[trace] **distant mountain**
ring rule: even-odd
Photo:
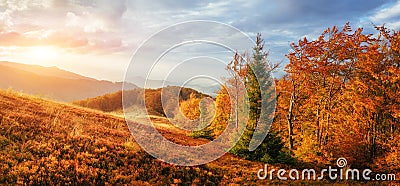
[[[62,78],[69,79],[78,79],[93,80],[97,80],[92,78],[87,77],[74,73],[64,70],[58,68],[54,66],[52,67],[45,67],[37,65],[33,65],[17,63],[12,62],[2,61],[1,63],[0,61],[0,65],[6,66],[21,70],[39,75],[49,76]]]
[[[146,81],[146,78],[139,76],[128,76],[127,79],[127,81],[131,82],[138,86],[144,88],[142,87],[150,88],[154,89],[169,86],[179,86],[179,84],[174,82],[160,80],[148,79]]]
[[[0,62],[0,89],[12,88],[14,90],[20,91],[31,94],[37,94],[57,100],[70,102],[70,101],[88,98],[118,91],[122,89],[123,82],[118,82],[102,81],[80,75],[53,67],[44,67],[36,65],[30,65],[8,62]],[[137,86],[128,82],[125,86],[129,89],[137,88]]]
[[[127,76],[127,81],[131,82],[138,86],[143,88],[144,87],[154,89],[170,86],[176,86],[181,87],[183,84],[183,82],[181,83],[170,81],[159,80],[151,79],[147,79],[143,77],[139,76]],[[190,88],[200,92],[211,96],[214,97],[217,95],[217,91],[221,89],[221,85],[217,84],[210,84],[209,82],[205,82],[207,83],[187,84],[185,86],[186,88]]]

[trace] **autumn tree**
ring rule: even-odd
[[[231,116],[231,103],[230,96],[225,86],[222,86],[221,90],[217,94],[215,103],[216,109],[215,117],[214,118],[211,125],[211,129],[213,130],[213,136],[216,137],[220,135],[227,126]]]
[[[200,107],[199,109],[200,98],[197,98],[194,94],[190,94],[190,96],[188,100],[184,101],[181,102],[180,107],[181,111],[185,117],[191,120],[194,120],[199,118],[200,116]]]
[[[178,126],[185,128],[185,129],[192,130],[191,136],[197,138],[204,138],[212,140],[216,135],[216,131],[221,132],[222,128],[218,125],[212,123],[215,115],[218,115],[219,122],[218,124],[222,125],[225,117],[224,115],[220,113],[222,111],[214,109],[216,106],[213,99],[208,97],[202,98],[196,97],[195,93],[191,93],[188,100],[185,100],[180,103],[180,109],[181,113],[176,115],[175,119],[179,124]],[[217,101],[221,104],[221,100]]]
[[[293,51],[287,55],[290,63],[285,68],[287,75],[277,82],[278,101],[277,114],[274,123],[274,128],[284,131],[282,136],[289,147],[293,149],[296,156],[304,160],[326,162],[339,157],[346,157],[353,164],[363,166],[368,164],[389,151],[390,141],[398,132],[398,116],[399,106],[398,93],[399,55],[398,51],[399,41],[397,32],[388,32],[384,27],[376,27],[381,33],[376,37],[369,35],[363,34],[363,29],[359,28],[353,31],[348,23],[341,30],[335,26],[324,31],[317,39],[310,41],[306,38],[291,46]]]
[[[236,126],[238,129],[239,120],[239,116],[240,106],[239,101],[245,101],[240,99],[244,97],[240,96],[245,92],[245,85],[243,84],[245,81],[248,68],[247,63],[248,65],[248,58],[246,61],[247,54],[245,53],[242,55],[237,52],[235,52],[233,59],[227,66],[226,69],[230,74],[231,78],[227,80],[229,82],[226,82],[232,86],[229,87],[232,93],[233,100],[234,100],[233,104],[235,112],[234,114]],[[228,93],[225,87],[221,90],[225,90],[227,94]]]
[[[349,89],[348,94],[353,98],[352,107],[354,114],[351,121],[358,124],[363,130],[363,138],[365,142],[360,154],[362,154],[365,161],[370,162],[379,157],[383,156],[390,151],[392,145],[398,143],[391,140],[398,134],[399,112],[399,77],[399,32],[391,32],[383,27],[376,27],[380,33],[377,38],[372,41],[367,47],[364,53],[360,55],[358,60],[354,67],[354,78],[349,81]]]
[[[287,55],[290,62],[286,67],[286,71],[288,75],[285,80],[282,80],[280,86],[286,86],[288,92],[286,93],[281,89],[280,95],[286,96],[286,105],[286,111],[288,128],[289,148],[295,148],[293,144],[297,144],[300,148],[296,148],[298,154],[302,154],[309,158],[314,159],[318,157],[322,159],[331,157],[333,150],[332,139],[335,134],[333,130],[342,124],[340,121],[344,116],[340,114],[346,114],[342,107],[346,98],[342,96],[345,91],[345,86],[351,77],[354,64],[357,60],[359,54],[363,52],[364,46],[369,41],[369,37],[361,33],[363,29],[357,29],[353,34],[349,24],[346,24],[341,31],[335,26],[324,31],[318,39],[311,41],[305,38],[292,45],[293,52]],[[293,129],[297,129],[298,140],[302,140],[296,142],[291,139],[293,135]]]
[[[276,81],[277,102],[277,106],[274,121],[273,130],[279,131],[282,136],[283,141],[286,143],[290,154],[294,147],[294,130],[295,124],[294,126],[296,116],[299,114],[297,109],[295,109],[296,105],[299,101],[298,97],[299,93],[298,94],[299,89],[297,81],[292,76],[290,80],[286,74],[280,79]],[[276,125],[276,123],[284,123],[282,125],[280,124]],[[288,125],[283,125],[285,122]]]

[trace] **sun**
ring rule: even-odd
[[[58,56],[58,52],[56,48],[51,46],[34,46],[36,47],[31,47],[29,50],[28,55],[32,58],[40,60],[47,60],[56,58]]]

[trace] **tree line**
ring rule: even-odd
[[[216,116],[213,121],[213,127],[204,130],[199,134],[217,136],[211,132],[220,124],[225,125],[228,120],[242,120],[240,113],[231,113],[231,106],[237,106],[241,100],[237,98],[238,93],[245,91],[249,105],[249,117],[244,134],[231,152],[245,158],[262,161],[282,161],[291,162],[296,159],[300,161],[322,163],[331,163],[340,157],[345,157],[351,165],[361,167],[376,166],[387,169],[400,168],[400,149],[399,145],[400,135],[400,98],[399,94],[400,86],[400,32],[388,29],[383,26],[375,27],[377,34],[365,34],[362,28],[352,29],[348,22],[341,29],[335,26],[327,29],[316,39],[310,40],[305,37],[297,42],[290,44],[292,49],[286,56],[289,62],[284,68],[286,73],[282,78],[269,81],[273,72],[279,65],[273,65],[268,59],[268,52],[264,47],[264,43],[259,33],[257,37],[256,44],[251,53],[235,54],[232,61],[228,64],[227,69],[232,75],[217,96],[216,101]],[[257,125],[272,120],[272,125],[267,137],[255,151],[249,151],[250,139],[255,136],[254,132]],[[262,103],[261,96],[274,97],[276,102],[276,107]],[[263,115],[262,109],[275,109],[273,117]],[[244,82],[244,89],[238,87],[238,82]],[[233,86],[234,90],[227,94],[227,90]],[[271,91],[271,87],[275,87],[277,91]]]
[[[127,108],[137,105],[142,106],[146,106],[148,113],[153,115],[160,116],[166,116],[168,111],[172,112],[173,102],[177,100],[172,100],[169,92],[173,93],[177,93],[177,98],[174,98],[182,101],[187,100],[192,96],[197,98],[210,97],[210,96],[201,93],[193,89],[189,88],[173,86],[163,87],[165,88],[151,89],[146,89],[144,90],[139,88],[130,90],[119,91],[92,98],[88,98],[83,100],[79,100],[72,102],[73,104],[94,109],[99,110],[106,112],[122,112],[124,106]],[[123,104],[123,95],[127,98]],[[167,97],[162,100],[162,95],[163,94]]]

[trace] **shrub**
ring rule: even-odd
[[[270,131],[267,135],[266,137],[257,149],[253,151],[249,151],[248,148],[251,138],[253,134],[253,130],[245,129],[243,135],[239,140],[237,144],[231,149],[231,153],[244,158],[250,160],[260,161],[268,163],[277,163],[279,158],[284,158],[282,150],[284,145],[281,139],[277,134],[276,132]]]

